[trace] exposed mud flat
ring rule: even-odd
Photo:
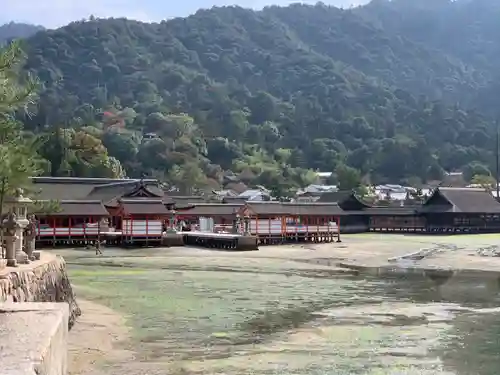
[[[347,238],[344,243],[309,247],[299,246],[268,247],[258,252],[234,253],[188,249],[105,250],[103,258],[86,251],[61,251],[67,260],[72,281],[77,285],[77,296],[109,308],[107,320],[97,308],[81,306],[88,321],[80,322],[82,329],[72,333],[73,374],[91,375],[118,374],[285,374],[419,374],[495,375],[500,365],[496,338],[500,331],[500,301],[493,282],[472,283],[453,278],[440,284],[428,278],[397,278],[383,279],[357,275],[336,267],[338,262],[347,259],[373,264],[429,245],[432,240],[425,238],[386,237],[378,242],[376,235]],[[92,332],[115,332],[114,339],[93,351],[80,343],[92,341]],[[466,247],[472,244],[456,237]]]

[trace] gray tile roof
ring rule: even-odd
[[[58,211],[47,214],[41,213],[37,214],[37,216],[85,216],[102,217],[109,216],[108,212],[100,200],[60,200],[58,203]]]
[[[192,208],[186,209],[187,210],[178,211],[178,215],[191,216],[204,216],[208,217],[217,216],[235,216],[245,204],[216,203],[201,203],[196,205]]]
[[[105,204],[112,203],[112,201],[122,197],[139,196],[145,196],[155,198],[164,198],[164,191],[155,183],[146,183],[142,181],[131,180],[123,182],[123,181],[101,185],[94,187],[87,197],[90,199],[97,199],[102,200]]]
[[[171,200],[170,201],[174,203],[174,207],[177,209],[183,209],[192,207],[197,204],[203,203],[207,202],[206,201],[205,197],[199,196],[176,196],[170,195],[167,197]]]
[[[129,187],[136,186],[141,180],[126,179],[90,178],[58,177],[33,177],[32,180],[33,185],[32,190],[34,190],[33,198],[40,200],[76,200],[80,199],[95,200],[111,200],[120,194],[123,189],[119,186]],[[153,184],[157,184],[157,180],[149,179],[144,179],[142,182],[147,186]]]
[[[133,181],[121,182],[117,182],[100,185],[93,187],[87,196],[90,199],[97,199],[102,201],[106,204],[113,200],[113,199],[121,196],[138,188],[139,182],[131,180]]]
[[[245,197],[240,197],[236,196],[238,197],[224,197],[222,201],[227,204],[243,204],[247,201]]]
[[[354,193],[350,190],[341,190],[343,191],[327,192],[322,193],[318,201],[316,202],[323,202],[338,203],[344,200]]]
[[[133,199],[120,199],[119,202],[126,214],[135,215],[167,215],[171,212],[166,208],[161,199],[139,198]]]
[[[85,199],[92,190],[95,185],[85,184],[76,184],[70,185],[63,183],[34,183],[32,190],[34,191],[33,198],[39,200],[68,200]]]
[[[206,202],[206,198],[202,196],[181,196],[169,195],[170,198],[176,203],[201,203]]]
[[[486,189],[472,188],[458,188],[438,187],[424,204],[421,210],[423,212],[450,212],[473,213],[491,213],[500,214],[500,204]]]
[[[71,185],[76,184],[82,185],[81,184],[99,185],[111,183],[133,181],[141,181],[138,179],[126,179],[104,178],[92,178],[70,177],[60,177],[40,176],[30,178],[33,183],[38,183],[43,184],[48,183],[71,184]],[[148,183],[155,183],[158,181],[155,179],[143,179],[143,182]]]

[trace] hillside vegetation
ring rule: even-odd
[[[21,23],[11,22],[0,26],[0,45],[15,39],[23,38],[27,38],[35,34],[36,32],[44,30],[43,26],[38,26],[29,24]]]
[[[254,183],[268,185],[281,194],[312,180],[310,170],[335,171],[355,185],[361,176],[372,182],[423,181],[440,178],[445,170],[464,169],[469,175],[488,172],[494,161],[497,78],[495,63],[500,60],[500,9],[493,0],[449,1],[377,0],[365,7],[343,10],[319,4],[315,6],[295,5],[285,8],[271,7],[259,12],[233,7],[202,10],[191,17],[150,24],[122,19],[92,20],[74,23],[57,30],[38,33],[26,41],[27,70],[39,77],[43,85],[35,115],[24,120],[28,131],[46,134],[47,143],[43,155],[49,162],[45,173],[55,175],[99,175],[119,172],[136,177],[145,174],[158,177],[180,188],[218,186],[227,170],[243,175]],[[87,164],[72,164],[71,159],[94,154],[105,155]],[[111,158],[114,168],[102,168],[98,163],[109,163]]]

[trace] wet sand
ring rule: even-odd
[[[382,234],[368,234],[354,237],[345,249],[337,249],[328,244],[324,251],[332,250],[332,255],[345,256],[345,264],[360,266],[365,268],[388,267],[413,268],[423,270],[442,270],[459,271],[464,274],[469,273],[470,276],[500,276],[500,256],[479,256],[482,249],[492,249],[500,253],[500,234],[464,235],[442,236],[400,235]],[[395,262],[389,259],[427,250],[431,250],[430,254],[419,260]]]
[[[219,264],[219,260],[229,263],[232,258],[244,259],[245,262],[257,264],[262,263],[259,259],[277,259],[295,262],[299,261],[331,267],[338,267],[345,264],[368,268],[373,268],[399,265],[389,260],[425,249],[434,248],[439,250],[423,259],[404,265],[407,266],[434,269],[468,270],[492,272],[500,272],[500,257],[480,256],[476,252],[483,247],[497,247],[500,254],[500,234],[439,236],[366,233],[368,234],[344,235],[341,243],[317,244],[295,244],[272,246],[261,246],[259,251],[251,252],[224,252],[183,247],[164,249],[173,257],[189,257],[196,256],[202,262],[211,262]]]
[[[190,262],[197,262],[216,265],[231,265],[232,259],[237,258],[239,263],[243,262],[256,267],[266,264],[271,260],[287,261],[296,265],[296,261],[330,267],[337,267],[341,264],[349,264],[367,267],[375,267],[394,266],[395,262],[389,262],[391,258],[400,257],[427,248],[440,248],[441,250],[414,263],[413,266],[462,270],[468,269],[473,270],[496,271],[500,272],[500,257],[478,256],[477,250],[484,247],[498,246],[500,254],[500,234],[440,236],[385,234],[366,233],[368,234],[344,235],[341,243],[315,244],[294,244],[271,246],[261,246],[259,251],[243,252],[218,251],[201,248],[177,247],[158,249],[144,249],[123,251],[123,259],[141,256],[147,258],[149,253],[157,255],[159,251],[164,251],[166,256],[170,258],[169,262],[182,264],[188,257]],[[65,257],[73,257],[74,250],[69,249],[56,251]],[[107,254],[105,249],[102,258],[106,258]],[[152,257],[151,262],[156,261]],[[112,250],[115,255],[116,251]]]
[[[126,342],[130,339],[129,330],[125,324],[125,319],[123,315],[102,305],[82,299],[78,299],[78,303],[82,311],[82,315],[78,319],[76,323],[70,332],[68,346],[68,363],[69,375],[96,375],[104,373],[102,369],[108,363],[121,363],[134,360],[134,356],[132,352],[124,348]],[[75,288],[77,293],[79,288]]]

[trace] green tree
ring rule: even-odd
[[[464,177],[466,181],[471,181],[475,178],[474,177],[478,178],[478,176],[484,176],[488,177],[491,176],[491,173],[487,166],[479,162],[475,161],[468,164],[464,167]]]
[[[358,170],[354,168],[344,165],[339,165],[335,171],[337,178],[340,190],[351,190],[360,187],[361,183],[361,176]]]
[[[26,67],[44,82],[38,109],[31,118],[22,118],[27,130],[38,136],[52,132],[53,127],[81,129],[84,124],[108,130],[112,127],[144,135],[146,139],[157,136],[166,146],[157,159],[127,157],[124,143],[107,139],[101,152],[116,157],[130,174],[157,173],[167,179],[172,166],[195,165],[208,177],[208,164],[217,164],[226,172],[239,172],[248,166],[255,175],[268,170],[284,177],[286,189],[300,186],[309,170],[331,171],[343,163],[370,177],[373,183],[402,182],[414,176],[425,182],[441,178],[444,171],[464,170],[464,166],[476,161],[490,171],[494,168],[494,127],[491,117],[496,114],[500,87],[495,80],[500,53],[494,35],[499,32],[498,7],[494,1],[483,1],[476,18],[468,17],[476,1],[438,1],[378,1],[346,12],[333,7],[300,5],[267,8],[260,12],[235,8],[216,8],[192,15],[187,21],[175,19],[156,25],[121,19],[97,19],[91,22],[77,22],[54,31],[38,33],[25,41],[28,57]],[[103,173],[101,168],[94,169],[77,164],[69,168],[67,159],[73,155],[52,142],[51,173]],[[449,43],[449,36],[459,32],[462,43]],[[220,152],[217,148],[216,138],[229,141]],[[277,149],[293,150],[286,161]],[[111,118],[104,119],[103,112],[111,112]]]
[[[12,43],[0,51],[0,181],[0,212],[2,212],[5,196],[14,194],[16,189],[28,187],[30,182],[29,178],[40,172],[39,165],[40,160],[37,154],[37,143],[32,139],[24,139],[22,131],[22,125],[15,117],[16,112],[26,113],[30,105],[34,103],[35,97],[36,81],[30,77],[22,76],[19,71],[23,56],[18,43]]]
[[[139,145],[133,134],[111,130],[104,132],[102,139],[103,144],[106,148],[109,155],[118,159],[125,162],[131,162],[135,161],[138,153]]]
[[[169,173],[168,180],[172,186],[178,189],[181,193],[190,194],[195,194],[199,190],[206,187],[206,178],[202,170],[197,165],[192,163],[189,163],[182,166],[175,165],[170,169]]]
[[[471,180],[471,184],[480,186],[483,188],[490,190],[494,187],[496,182],[494,178],[490,175],[474,175]]]
[[[368,188],[364,185],[360,185],[354,189],[357,195],[361,198],[365,198],[369,193]]]
[[[87,126],[87,130],[91,130],[93,134],[88,133],[84,127],[79,130],[55,128],[47,137],[42,137],[42,144],[40,150],[41,155],[51,162],[50,174],[55,177],[60,176],[91,177],[105,177],[110,178],[119,177],[123,177],[124,172],[119,160],[114,157],[111,161],[106,148],[103,144],[100,137],[95,134],[95,128]]]

